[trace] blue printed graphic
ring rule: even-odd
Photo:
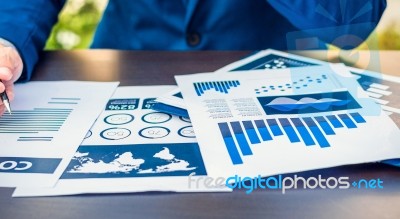
[[[238,80],[234,80],[232,81],[223,81],[203,82],[199,82],[193,83],[193,85],[197,95],[200,96],[204,94],[206,92],[204,91],[214,90],[221,93],[227,94],[232,87],[237,87],[241,84],[240,83]]]
[[[355,109],[362,108],[351,95],[348,91],[343,91],[339,92],[325,93],[312,94],[300,95],[282,96],[278,96],[256,97],[262,106],[266,114],[270,115],[281,114],[294,114],[313,113],[342,110]]]
[[[180,92],[173,94],[173,96],[180,98],[184,99],[183,98],[182,93]]]
[[[152,109],[156,111],[163,112],[179,116],[189,117],[188,113],[186,109],[184,109],[177,107],[169,105],[160,102],[156,102],[152,107]]]
[[[104,122],[111,125],[121,125],[129,123],[133,121],[134,120],[134,116],[130,114],[123,113],[119,113],[117,114],[113,114],[109,115],[103,119]]]
[[[142,109],[152,109],[153,107],[157,102],[154,100],[157,98],[147,98],[143,100]]]
[[[298,91],[302,89],[312,87],[318,85],[318,84],[323,85],[324,82],[328,80],[327,75],[323,74],[319,76],[305,76],[302,78],[292,79],[293,81],[289,83],[278,84],[276,85],[262,86],[259,88],[254,89],[254,90],[256,94],[267,93],[271,91],[279,91],[284,92],[288,90],[291,90]]]
[[[65,179],[84,178],[109,178],[132,177],[149,177],[172,176],[187,176],[192,173],[199,175],[207,175],[200,151],[197,143],[179,143],[177,144],[142,144],[117,146],[113,145],[105,146],[80,146],[63,174],[61,178]]]
[[[350,115],[344,114],[339,114],[338,117],[340,118],[347,128],[357,128],[356,124],[353,122],[349,116]]]
[[[327,136],[328,135],[335,135],[335,132],[334,131],[328,123],[326,119],[322,116],[318,116],[314,117],[315,119],[319,124]],[[357,114],[359,115],[358,112]]]
[[[296,118],[291,118],[291,120],[293,124],[296,128],[301,137],[307,147],[308,146],[315,145],[315,143],[310,133],[307,129],[306,127],[301,120],[302,119]]]
[[[253,156],[252,145],[259,144],[262,142],[274,141],[273,140],[282,136],[286,136],[290,143],[297,143],[301,142],[306,146],[314,146],[318,145],[321,148],[327,148],[331,146],[326,136],[335,135],[334,128],[343,128],[342,122],[349,129],[357,128],[357,124],[361,125],[367,122],[357,111],[349,114],[343,114],[311,117],[291,118],[282,118],[261,120],[249,121],[238,121],[227,123],[228,122],[217,123],[227,150],[233,165],[243,164],[243,156]]]
[[[333,126],[335,128],[340,128],[345,127],[342,124],[335,115],[329,115],[325,117],[330,121],[330,122]]]
[[[106,106],[105,110],[134,110],[138,108],[139,104],[139,98],[134,98],[132,99],[113,99],[109,100]]]
[[[72,113],[73,109],[67,108],[35,108],[31,110],[13,110],[12,114],[5,114],[0,117],[0,134],[11,134],[18,135],[17,141],[24,142],[36,142],[40,141],[44,142],[48,142],[53,140],[55,133],[59,133],[58,132],[68,118],[71,113]],[[54,99],[74,99],[72,98],[51,98]],[[59,102],[53,104],[64,104],[64,102]],[[33,136],[29,134],[36,134]]]
[[[287,118],[280,118],[278,119],[280,123],[283,128],[284,131],[288,137],[291,143],[301,142],[297,135],[292,126]]]
[[[47,174],[51,174],[55,171],[62,159],[54,158],[38,158],[18,157],[0,157],[0,172],[9,173],[34,173]]]
[[[298,67],[313,66],[317,64],[298,60],[273,54],[268,54],[270,55],[265,56],[232,70],[230,71],[242,71],[246,70],[265,69],[276,69],[293,68]]]

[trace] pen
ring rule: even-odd
[[[10,102],[8,97],[6,91],[5,91],[1,93],[0,96],[1,99],[6,108],[10,115],[11,113]],[[1,79],[0,81],[1,83]]]

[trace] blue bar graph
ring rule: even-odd
[[[350,113],[350,114],[354,120],[358,123],[366,123],[365,119],[358,113],[356,112],[354,113]]]
[[[243,162],[240,155],[232,136],[227,123],[218,123],[219,127],[229,155],[234,165],[238,164],[242,164]]]
[[[322,129],[325,133],[327,135],[335,135],[335,132],[334,131],[326,120],[323,116],[316,116],[318,117],[314,117],[317,122],[318,122]]]
[[[206,91],[214,90],[220,93],[222,93],[227,94],[232,87],[238,87],[240,84],[240,82],[236,80],[232,81],[222,81],[202,82],[197,82],[193,83],[194,88],[196,92],[197,96],[202,96],[205,92]]]
[[[226,90],[225,92],[221,86],[220,82],[216,82],[217,84],[218,90],[224,92],[222,93],[226,93]]]
[[[226,93],[227,95],[228,92],[225,87],[223,82],[218,82],[218,83],[222,89],[224,93]]]
[[[283,135],[283,133],[279,127],[279,126],[276,121],[275,119],[268,119],[266,120],[274,136],[278,136]]]
[[[264,142],[271,142],[278,139],[279,136],[286,135],[291,143],[295,144],[300,142],[307,146],[313,146],[317,145],[321,148],[331,147],[326,136],[332,135],[336,135],[334,129],[339,128],[346,127],[350,129],[357,128],[355,123],[360,124],[366,123],[366,121],[361,114],[357,112],[353,112],[348,114],[343,114],[322,116],[295,118],[297,117],[269,119],[263,120],[261,119],[252,121],[250,120],[218,123],[219,128],[229,155],[233,165],[243,164],[244,160],[242,156],[250,157],[253,155],[255,148],[250,148],[254,145]]]
[[[212,89],[211,88],[209,83],[206,83],[206,90]]]
[[[356,124],[355,124],[347,114],[339,114],[338,116],[346,126],[348,128],[357,128]]]
[[[207,90],[205,83],[200,83],[201,85],[201,89],[203,90]]]
[[[251,121],[243,121],[242,123],[250,140],[251,144],[256,144],[261,143],[260,139],[259,139],[257,134]]]
[[[14,110],[12,114],[6,114],[0,117],[0,134],[22,134],[18,137],[17,141],[50,141],[53,139],[53,135],[58,132],[73,110],[74,109],[52,108],[35,108],[31,110]],[[78,101],[78,98],[52,98],[52,100],[59,101],[61,100],[66,101]],[[24,134],[39,134],[41,135],[29,136]],[[54,134],[46,133],[48,132],[53,132]]]
[[[246,138],[241,126],[239,122],[232,122],[230,123],[233,130],[235,136],[240,148],[243,155],[252,155],[252,152]]]
[[[300,142],[300,140],[297,135],[294,129],[287,118],[280,118],[279,121],[290,141],[290,142],[294,143],[296,142]]]
[[[315,145],[315,143],[310,134],[305,126],[299,118],[291,118],[291,120],[294,125],[298,131],[306,146]]]
[[[196,93],[198,96],[201,96],[201,93],[197,83],[194,84],[194,85]]]
[[[329,143],[322,132],[321,131],[311,117],[307,117],[303,118],[304,121],[310,129],[310,130],[313,134],[313,135],[316,139],[320,146],[321,147],[330,147],[330,145]]]
[[[213,82],[211,83],[216,91],[220,91],[218,87],[216,82]]]
[[[335,115],[330,115],[326,116],[328,119],[332,124],[334,128],[339,128],[344,127],[340,121],[339,121]]]
[[[255,123],[257,127],[261,137],[263,141],[273,140],[272,139],[272,137],[269,132],[263,120],[255,120]]]

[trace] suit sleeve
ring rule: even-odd
[[[58,14],[61,10],[66,0],[13,0],[11,1],[2,1],[0,5],[0,37],[12,43],[18,50],[24,62],[24,69],[20,81],[28,81],[32,74],[34,67],[39,59],[39,55],[43,48],[50,32],[54,24],[57,22]]]
[[[371,0],[365,1],[343,0],[294,0],[266,0],[270,5],[287,19],[291,23],[300,30],[310,36],[313,36],[327,43],[333,44],[344,49],[351,49],[357,46],[368,37],[371,32],[375,29],[386,7],[386,0]],[[291,41],[296,39],[287,39]]]

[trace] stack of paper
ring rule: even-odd
[[[266,50],[224,67],[214,73],[175,77],[181,90],[175,90],[157,99],[163,104],[171,104],[185,110],[187,105],[206,165],[211,175],[249,174],[255,176],[259,174],[263,176],[333,166],[382,160],[399,157],[399,150],[395,147],[399,144],[400,110],[393,105],[400,92],[395,89],[400,80],[394,77],[382,76],[378,73],[335,65],[320,61],[272,50]],[[398,164],[398,160],[385,161],[392,164]]]
[[[202,184],[195,183],[208,175],[189,119],[155,111],[151,109],[157,96],[176,88],[176,86],[147,86],[145,87],[119,87],[105,106],[103,111],[92,128],[88,131],[84,140],[73,156],[60,179],[55,186],[39,187],[18,187],[13,194],[14,197],[29,196],[45,196],[66,195],[88,193],[111,193],[157,191],[190,192],[205,192],[232,191],[223,185],[219,186],[206,187]]]
[[[398,146],[400,139],[400,133],[397,127],[375,102],[369,98],[344,66],[332,65],[293,69],[277,70],[266,72],[262,70],[232,73],[209,73],[175,77],[183,94],[208,172],[212,176],[222,176],[227,177],[235,175],[255,177],[259,175],[265,176],[349,164],[369,162],[400,157]]]
[[[348,67],[350,73],[354,75],[358,83],[375,102],[381,105],[383,109],[397,125],[400,129],[400,107],[395,105],[395,101],[400,95],[400,88],[397,88],[400,83],[400,78],[366,70]],[[214,73],[227,72],[235,73],[239,71],[244,72],[251,70],[263,70],[268,71],[276,69],[289,68],[302,68],[312,66],[330,65],[330,63],[310,58],[278,51],[271,49],[261,51],[246,58],[230,64],[219,69]],[[188,115],[185,102],[179,89],[175,89],[157,98],[158,104],[154,105],[153,109],[161,111],[167,111],[176,115]]]
[[[388,160],[389,164],[399,165],[400,151],[400,109],[395,104],[400,95],[400,79],[371,72],[272,50],[265,50],[228,65],[215,72],[176,76],[178,86],[116,87],[117,83],[71,82],[30,82],[16,87],[18,98],[13,104],[14,114],[0,117],[0,177],[0,186],[17,187],[13,196],[48,196],[90,193],[113,193],[155,191],[202,192],[231,191],[226,185],[231,177],[252,178],[343,165]]]

